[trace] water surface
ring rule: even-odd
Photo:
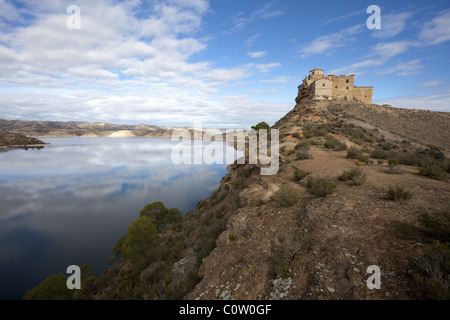
[[[171,159],[171,151],[175,143],[165,138],[40,138],[52,145],[42,149],[14,150],[0,153],[0,299],[20,299],[26,290],[33,287],[52,274],[64,272],[70,264],[80,265],[88,262],[92,264],[97,274],[101,273],[107,264],[106,259],[112,252],[112,248],[118,238],[125,233],[130,222],[138,218],[140,210],[148,203],[161,200],[168,207],[175,207],[184,213],[194,208],[199,200],[206,198],[218,186],[221,179],[226,173],[226,165],[175,165]]]

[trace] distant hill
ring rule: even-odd
[[[48,137],[110,137],[124,136],[129,137],[169,137],[174,129],[167,129],[152,125],[147,125],[143,124],[137,125],[119,125],[102,122],[70,122],[48,121],[32,121],[12,120],[0,119],[0,129],[8,132],[21,134],[29,136]]]

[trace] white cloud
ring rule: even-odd
[[[28,19],[28,24],[20,26],[11,24],[9,30],[0,29],[0,82],[4,85],[0,90],[0,115],[4,118],[36,120],[89,121],[105,121],[123,123],[185,124],[198,118],[210,123],[243,123],[242,116],[228,119],[227,109],[236,107],[223,104],[217,92],[221,85],[229,85],[260,72],[267,72],[280,65],[279,63],[255,64],[222,67],[208,61],[192,61],[192,56],[204,50],[207,44],[205,38],[196,38],[196,32],[201,29],[202,16],[208,11],[209,2],[201,0],[196,1],[178,0],[149,2],[148,11],[136,16],[138,1],[119,2],[101,1],[79,1],[82,22],[80,30],[67,30],[66,25],[66,1],[44,1],[40,2],[25,1],[23,11],[13,8],[18,16],[25,13],[34,17]]]
[[[259,58],[263,57],[267,55],[267,52],[263,51],[258,51],[254,52],[250,51],[246,54],[250,57],[253,58]]]
[[[381,29],[376,29],[372,30],[371,35],[377,38],[386,38],[395,36],[402,32],[406,28],[408,19],[412,18],[412,12],[403,12],[399,13],[394,13],[382,14],[381,19]]]
[[[412,46],[416,44],[413,43],[408,41],[395,41],[393,42],[386,42],[378,43],[378,44],[374,46],[372,52],[368,55],[378,56],[382,59],[384,60],[388,60],[393,57],[402,54]]]
[[[253,67],[260,72],[265,73],[269,72],[274,68],[281,66],[281,64],[279,63],[268,63],[266,64],[250,64],[247,66]]]
[[[362,15],[366,12],[362,10],[358,10],[356,11],[350,12],[346,14],[335,17],[330,18],[326,18],[321,21],[322,26],[323,25],[326,25],[339,21],[345,20],[351,17],[358,15]]]
[[[4,0],[0,0],[0,18],[10,21],[17,21],[22,20],[21,17],[15,8],[15,7],[8,3]]]
[[[291,83],[295,83],[300,82],[300,79],[296,78],[298,77],[282,76],[277,76],[271,79],[266,79],[260,80],[260,83],[273,83],[280,84]]]
[[[385,64],[394,57],[403,53],[409,49],[410,47],[415,45],[414,43],[406,41],[396,41],[394,42],[383,42],[378,44],[371,48],[370,53],[366,56],[364,60],[339,68],[333,69],[329,71],[332,74],[361,74],[365,71],[362,70],[369,67],[377,67],[381,66]]]
[[[437,79],[433,80],[427,81],[421,84],[421,87],[437,87],[442,85],[446,83],[447,82],[443,79]]]
[[[419,35],[419,39],[426,42],[426,44],[432,45],[442,43],[450,40],[450,9],[448,9],[443,11],[435,18],[431,21],[427,22],[422,30]]]
[[[415,109],[422,109],[435,111],[450,112],[450,92],[440,92],[440,93],[421,95],[412,95],[397,97],[381,99],[373,102],[379,104],[388,104],[398,108]]]
[[[421,63],[421,59],[414,59],[416,60],[411,60],[406,62],[402,62],[390,68],[384,69],[386,70],[381,71],[381,74],[392,74],[394,73],[399,76],[409,76],[419,74],[420,72],[424,67]]]
[[[334,52],[336,48],[342,47],[347,44],[352,40],[352,36],[364,30],[364,25],[356,25],[351,27],[344,29],[332,34],[323,35],[318,37],[309,43],[304,46],[300,51],[301,57],[306,58],[312,55],[319,54],[330,54]]]
[[[247,25],[255,21],[275,18],[280,16],[284,14],[284,10],[276,9],[276,5],[275,1],[270,1],[260,8],[253,11],[247,16],[242,12],[240,12],[233,17],[232,20],[233,26],[232,31],[236,31],[244,29]]]
[[[205,73],[205,77],[210,81],[222,83],[227,82],[239,80],[248,77],[252,75],[251,71],[248,68],[244,67],[238,67],[234,68],[230,68],[226,69],[222,68],[216,68]]]
[[[253,44],[261,35],[262,34],[258,33],[248,38],[245,42],[245,44],[249,47],[251,47]]]

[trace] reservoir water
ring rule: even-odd
[[[146,204],[160,200],[169,208],[175,207],[184,213],[194,208],[199,200],[206,198],[217,188],[222,177],[227,173],[225,164],[175,165],[171,158],[173,147],[180,142],[172,142],[167,138],[40,138],[51,145],[41,149],[17,149],[0,153],[0,299],[21,299],[25,291],[35,286],[52,274],[65,273],[67,266],[90,262],[98,276],[108,264],[107,257],[112,254],[112,249],[118,238],[126,233],[127,226],[139,216],[139,212]],[[232,152],[237,156],[235,150],[218,142],[213,143],[220,143],[225,152]],[[201,148],[193,152],[202,152]]]

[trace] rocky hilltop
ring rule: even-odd
[[[450,114],[418,110],[408,110],[344,100],[322,101],[304,99],[272,127],[280,130],[281,167],[277,175],[260,177],[258,170],[235,165],[229,167],[229,174],[220,187],[237,193],[240,207],[231,214],[225,231],[218,237],[215,249],[203,260],[199,270],[200,282],[185,298],[197,299],[424,299],[422,288],[417,282],[417,265],[411,262],[411,257],[419,254],[435,240],[426,236],[418,221],[427,217],[437,223],[447,224],[448,237],[450,186],[448,182],[449,162],[445,155],[449,150],[448,129],[450,125]],[[380,266],[382,286],[381,290],[369,290],[365,284],[369,276],[366,271],[370,265]],[[427,176],[426,162],[441,158],[441,175]],[[403,190],[407,196],[392,196],[389,190]],[[442,211],[447,220],[439,221],[441,215]]]
[[[450,171],[448,130],[450,126],[450,113],[400,109],[345,100],[316,100],[306,96],[297,100],[295,107],[272,127],[280,132],[279,169],[275,175],[261,175],[261,166],[247,163],[230,165],[217,190],[207,199],[200,201],[195,209],[183,216],[159,203],[146,206],[114,247],[115,263],[73,297],[77,299],[432,299],[450,299],[449,282],[450,238],[450,185],[447,178]],[[367,282],[374,267],[379,268],[381,285],[378,289],[368,289]]]

